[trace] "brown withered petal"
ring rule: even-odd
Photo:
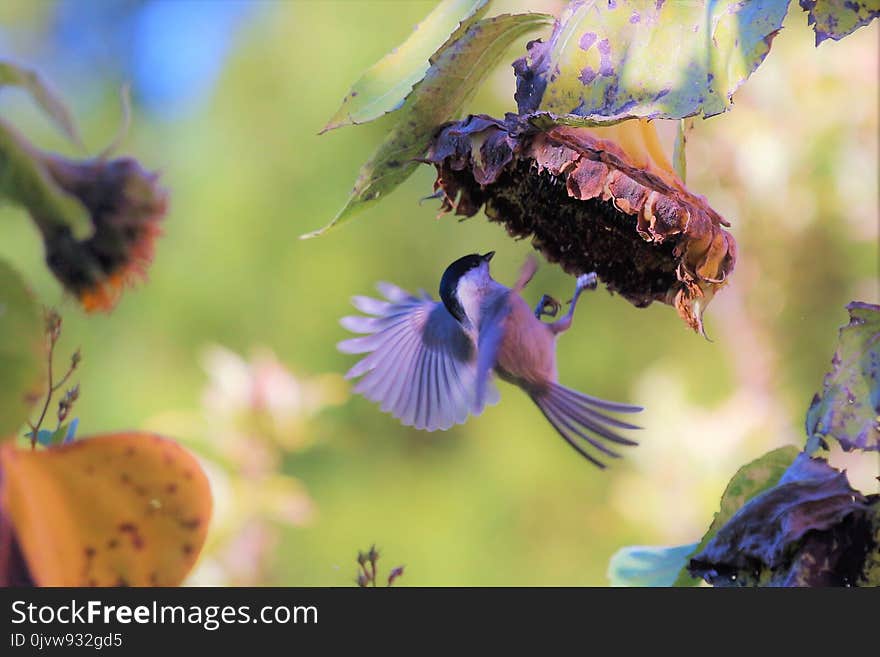
[[[716,291],[726,283],[736,261],[736,246],[732,235],[723,228],[729,225],[702,197],[689,191],[661,154],[653,126],[633,120],[612,128],[593,129],[559,126],[540,131],[521,117],[510,115],[504,120],[474,115],[443,127],[434,138],[425,161],[434,164],[438,173],[434,188],[442,193],[441,211],[469,217],[484,207],[488,219],[504,224],[512,237],[531,237],[535,249],[573,275],[595,271],[607,287],[640,308],[657,301],[673,305],[689,327],[702,333],[702,312]]]
[[[155,239],[162,233],[159,224],[167,209],[167,194],[158,184],[158,174],[145,171],[136,160],[129,158],[105,160],[76,161],[48,154],[45,161],[48,172],[61,188],[77,198],[89,211],[94,233],[86,240],[77,240],[67,228],[53,228],[49,234],[44,234],[47,264],[66,289],[76,295],[86,311],[111,310],[126,286],[144,277],[153,256]]]

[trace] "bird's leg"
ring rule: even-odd
[[[539,301],[534,311],[537,319],[541,319],[543,316],[556,317],[562,305],[554,298],[548,294],[544,294]]]
[[[570,302],[570,306],[566,315],[562,318],[551,324],[550,327],[554,334],[558,334],[563,332],[570,328],[573,320],[573,316],[580,294],[586,289],[592,290],[596,289],[598,283],[595,271],[578,277],[574,295]]]
[[[530,282],[537,270],[537,261],[534,255],[529,255],[526,259],[520,270],[518,279],[512,289],[516,293],[520,292]]]

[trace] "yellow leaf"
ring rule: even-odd
[[[3,473],[0,500],[12,524],[34,582],[42,586],[174,586],[181,583],[195,563],[204,542],[211,513],[211,496],[207,479],[196,459],[174,442],[155,435],[139,433],[105,435],[46,450],[32,451],[5,445],[0,450],[0,465]]]

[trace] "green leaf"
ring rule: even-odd
[[[45,339],[42,313],[17,273],[0,260],[0,440],[15,436],[20,427],[27,421],[30,408],[42,393],[46,376],[45,367]]]
[[[37,433],[36,442],[47,447],[55,445],[60,445],[74,440],[78,424],[78,417],[70,422],[62,424],[56,430],[44,429],[40,429]],[[33,433],[29,431],[22,436],[30,442]]]
[[[59,445],[63,443],[68,436],[70,425],[72,423],[65,423],[58,427],[54,432],[50,432],[49,441],[49,445]]]
[[[355,83],[339,109],[320,133],[348,125],[355,125],[371,121],[389,112],[399,109],[416,84],[424,78],[430,66],[429,59],[443,47],[457,31],[463,31],[488,10],[488,0],[442,0],[437,6],[416,28],[406,41],[373,66]]]
[[[5,60],[0,60],[0,87],[7,86],[14,86],[22,88],[29,93],[34,101],[55,123],[66,136],[78,146],[83,145],[71,113],[58,95],[54,93],[36,72],[22,67]]]
[[[557,23],[547,44],[533,44],[526,59],[516,63],[518,82],[517,98],[521,110],[542,110],[556,114],[573,114],[589,117],[678,119],[702,113],[706,118],[728,110],[732,95],[764,59],[787,11],[787,0],[716,0],[608,3],[589,0],[571,3]]]
[[[611,586],[643,587],[668,587],[674,583],[678,574],[686,565],[688,558],[694,551],[698,543],[670,547],[648,546],[628,546],[620,549],[611,557],[608,570],[608,577]]]
[[[875,0],[800,0],[800,5],[803,10],[808,12],[808,23],[813,26],[816,36],[816,46],[828,39],[839,40],[848,35],[860,27],[865,26],[880,15],[880,4]]]
[[[792,445],[771,451],[740,468],[728,484],[722,496],[719,510],[709,528],[696,548],[685,561],[685,564],[693,554],[701,552],[723,526],[752,498],[776,485],[801,451]],[[699,584],[699,579],[691,577],[686,568],[683,568],[675,581],[675,586],[693,586]]]
[[[850,316],[850,323],[840,329],[837,349],[832,360],[832,369],[825,375],[822,393],[815,395],[807,414],[806,425],[808,439],[815,436],[835,438],[846,452],[855,449],[880,451],[880,366],[880,306],[861,302],[852,302],[847,306]]]
[[[92,233],[92,224],[84,207],[73,197],[65,193],[52,179],[45,167],[42,153],[6,122],[0,119],[0,200],[5,198],[27,209],[42,231],[60,227],[68,227],[77,238],[85,238]]]
[[[415,170],[437,128],[456,114],[466,99],[477,87],[515,39],[539,27],[549,24],[552,18],[543,14],[518,14],[493,17],[476,22],[457,40],[441,51],[432,64],[424,80],[416,86],[399,113],[399,119],[372,157],[361,169],[348,202],[327,227],[301,237],[312,238],[322,234],[332,227],[350,219],[358,212],[398,186]]]

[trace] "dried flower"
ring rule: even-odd
[[[630,121],[606,128],[589,128],[549,125],[544,131],[522,116],[510,115],[504,121],[485,116],[472,116],[442,128],[433,139],[427,158],[437,169],[435,188],[442,195],[441,211],[469,217],[483,207],[489,220],[504,223],[511,236],[532,238],[535,248],[574,276],[595,270],[607,287],[640,308],[656,301],[673,305],[689,327],[702,333],[702,312],[714,293],[725,284],[736,262],[736,245],[724,219],[708,205],[706,199],[689,191],[662,154],[653,126],[646,121]]]
[[[374,543],[367,552],[358,551],[357,562],[359,567],[357,576],[355,581],[359,587],[366,588],[370,586],[374,587],[378,587],[378,561],[381,556]],[[403,575],[404,569],[404,565],[393,568],[389,573],[386,580],[386,586],[390,588],[398,578]]]
[[[59,400],[57,417],[59,423],[63,422],[72,408],[79,395],[79,386],[78,384],[67,391],[63,397]]]
[[[92,236],[78,241],[64,224],[41,225],[46,243],[46,261],[52,271],[66,289],[75,294],[87,311],[106,311],[113,307],[125,287],[144,277],[153,256],[155,240],[161,232],[159,224],[167,209],[167,193],[158,184],[158,174],[145,171],[136,160],[129,158],[76,161],[50,154],[42,154],[43,162],[49,175],[60,188],[77,198],[88,209],[93,229]]]
[[[389,587],[393,585],[394,581],[399,577],[403,575],[404,571],[404,566],[398,566],[390,572],[387,580],[387,584]]]

